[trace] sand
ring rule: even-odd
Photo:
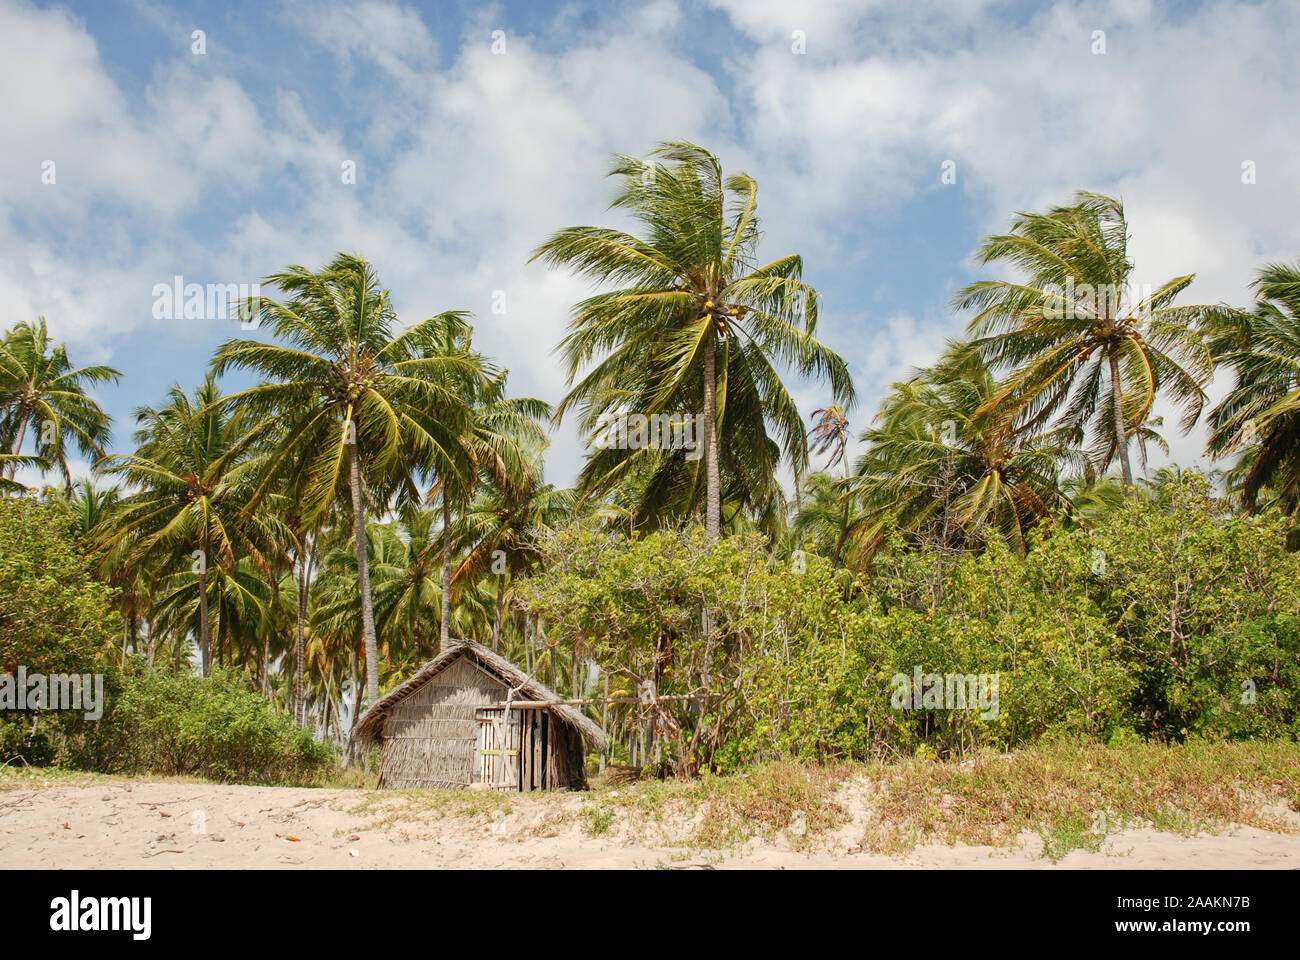
[[[1112,835],[1098,852],[1076,850],[1055,864],[1041,856],[1041,840],[1025,835],[1019,847],[922,846],[902,857],[860,852],[861,823],[856,821],[821,838],[811,852],[796,852],[783,837],[753,841],[728,852],[688,850],[665,841],[661,824],[649,829],[629,823],[634,813],[618,810],[606,834],[591,837],[584,812],[609,802],[578,794],[512,795],[508,810],[468,815],[452,812],[459,802],[431,810],[428,802],[400,794],[358,790],[256,787],[145,780],[104,780],[85,785],[55,784],[0,790],[0,867],[7,868],[291,869],[464,868],[782,868],[912,869],[917,868],[1300,868],[1300,835],[1233,826],[1217,834],[1186,837],[1145,828]]]

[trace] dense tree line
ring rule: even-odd
[[[761,705],[786,668],[771,659],[771,624],[735,593],[738,558],[763,556],[770,594],[808,591],[807,562],[819,570],[817,592],[854,621],[837,634],[845,662],[867,663],[883,634],[907,650],[909,634],[871,619],[924,612],[965,625],[929,652],[956,649],[969,625],[981,620],[962,577],[992,576],[989,564],[1041,566],[1061,539],[1106,530],[1116,557],[1137,549],[1114,520],[1144,509],[1187,525],[1191,511],[1295,546],[1300,484],[1300,266],[1274,263],[1259,270],[1252,307],[1184,303],[1191,273],[1145,289],[1134,284],[1124,209],[1117,200],[1087,192],[1043,213],[1023,212],[977,248],[978,261],[1005,273],[958,290],[952,307],[970,315],[967,339],[952,342],[934,363],[897,383],[856,433],[863,450],[853,458],[855,390],[843,357],[817,337],[821,302],[798,255],[761,256],[756,182],[693,144],[670,142],[646,159],[616,157],[614,207],[631,226],[562,228],[539,246],[534,258],[597,282],[559,346],[572,389],[557,407],[509,393],[507,372],[473,347],[473,317],[454,309],[424,319],[400,318],[372,263],[342,252],[318,270],[294,265],[264,278],[271,295],[243,305],[265,335],[222,343],[207,369],[136,412],[131,451],[109,453],[111,424],[92,396],[121,377],[108,366],[76,367],[42,320],[17,322],[0,342],[0,495],[62,504],[82,558],[117,617],[112,645],[92,642],[102,656],[160,671],[231,672],[321,736],[343,744],[357,712],[458,636],[489,643],[568,696],[591,696],[601,671],[625,699],[648,677],[677,681],[694,712],[623,709],[609,722],[634,750],[649,723],[672,728],[679,771],[765,753],[753,737],[807,723],[790,691]],[[1124,631],[1088,582],[1078,597],[1115,649],[1143,658],[1145,695],[1095,675],[1094,698],[1005,722],[1110,729],[1114,717],[1148,736],[1196,727],[1199,674],[1187,669],[1224,637],[1194,631],[1167,640],[1187,661],[1165,662]],[[544,479],[548,430],[569,415],[589,438],[614,419],[686,418],[693,443],[594,443],[573,489],[558,489]],[[1204,422],[1221,469],[1192,497],[1182,476],[1143,480],[1149,450],[1166,448],[1158,402],[1179,411],[1183,431]],[[1233,637],[1294,637],[1292,596],[1253,611]],[[670,584],[636,565],[640,543],[656,544],[652,567],[681,552],[697,581]],[[832,634],[786,630],[781,663],[805,663]],[[805,418],[785,382],[792,373],[822,385],[827,405]],[[845,727],[818,713],[815,754],[836,754]],[[628,624],[579,619],[603,590]],[[710,687],[731,669],[754,695],[742,704]],[[952,749],[980,738],[964,730],[908,734]],[[1024,610],[1045,611],[1039,573],[1024,573]],[[1206,390],[1217,370],[1232,381],[1226,398],[1209,410]],[[900,599],[902,563],[930,596]],[[253,375],[254,386],[228,394],[220,381],[233,370]],[[94,477],[76,482],[68,465],[74,452],[92,460]],[[1247,556],[1227,575],[1262,590]],[[877,714],[851,697],[838,706],[866,724]],[[45,472],[52,485],[28,491],[18,473]],[[0,624],[16,637],[16,620],[0,598]],[[910,743],[899,720],[881,742]],[[1151,599],[1134,571],[1132,605]],[[624,604],[631,589],[645,590],[640,613]],[[1272,674],[1295,667],[1291,650]]]

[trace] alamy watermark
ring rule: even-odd
[[[687,460],[698,460],[703,454],[698,417],[680,413],[653,414],[605,412],[597,420],[591,441],[592,446],[598,449],[644,449],[685,450]]]
[[[949,674],[924,673],[918,664],[911,676],[899,672],[890,679],[892,689],[891,704],[895,710],[978,710],[982,719],[988,720],[995,719],[999,713],[999,674]]]
[[[8,673],[0,674],[0,711],[52,710],[71,711],[83,711],[86,720],[98,720],[102,718],[104,705],[103,686],[103,674],[28,673],[25,666],[19,666],[16,674]]]
[[[238,320],[244,329],[256,329],[260,307],[260,283],[187,283],[182,275],[175,275],[170,283],[156,283],[152,289],[152,317],[161,320]]]
[[[1132,305],[1137,319],[1147,321],[1152,316],[1152,299],[1157,289],[1151,284],[1118,285],[1114,284],[1075,284],[1073,277],[1067,277],[1064,287],[1056,284],[1046,284],[1043,288],[1048,295],[1043,307],[1043,315],[1050,319],[1066,319],[1085,320],[1100,316],[1119,318],[1126,305]]]
[[[105,897],[82,896],[79,890],[73,889],[67,897],[56,897],[50,901],[51,914],[49,925],[51,930],[57,932],[130,932],[134,941],[150,940],[152,903],[151,896]]]

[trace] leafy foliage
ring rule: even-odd
[[[122,623],[112,606],[113,590],[95,578],[92,564],[75,539],[76,519],[68,505],[58,500],[40,501],[30,497],[0,498],[0,672],[12,672],[20,665],[49,672],[78,672],[94,661],[95,656],[113,643]]]
[[[849,575],[813,553],[779,562],[756,536],[709,542],[702,532],[661,532],[634,539],[574,527],[544,540],[545,570],[520,589],[521,604],[547,621],[551,644],[574,645],[638,689],[648,680],[657,694],[638,713],[672,752],[666,764],[680,774],[788,756],[824,759],[904,754],[965,755],[985,746],[1009,747],[1068,734],[1104,739],[1137,733],[1162,739],[1300,737],[1300,557],[1287,553],[1281,521],[1227,515],[1218,510],[1203,478],[1188,474],[1150,497],[1133,497],[1093,528],[1049,522],[1031,536],[1023,555],[994,535],[979,554],[913,549],[897,534],[875,558],[869,575]],[[996,704],[895,702],[898,676],[911,685],[916,676],[996,678]],[[703,609],[712,610],[712,631],[702,628]]]
[[[200,776],[226,782],[300,783],[334,763],[332,748],[313,740],[310,732],[296,727],[292,719],[246,688],[234,674],[219,669],[209,678],[155,671],[119,676],[104,719],[69,746],[66,764],[102,772]]]

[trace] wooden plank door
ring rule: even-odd
[[[475,766],[479,782],[489,784],[495,789],[516,791],[521,788],[520,777],[521,730],[520,711],[510,711],[510,717],[502,717],[505,712],[502,708],[481,708],[475,712],[479,727],[478,748]]]

